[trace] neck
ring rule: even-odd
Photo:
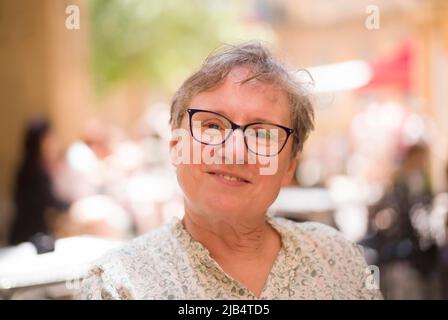
[[[265,250],[264,250],[272,240],[274,235],[279,242],[279,236],[266,220],[265,215],[260,215],[260,218],[248,221],[247,220],[239,221],[230,221],[219,220],[214,218],[196,214],[185,208],[185,215],[183,219],[184,226],[193,238],[198,241],[208,249],[212,257],[217,258],[228,256],[239,257],[247,259],[256,259],[262,256]]]

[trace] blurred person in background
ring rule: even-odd
[[[429,224],[429,215],[433,197],[429,176],[428,151],[428,146],[424,144],[417,144],[408,147],[405,151],[401,164],[394,177],[392,183],[381,200],[372,208],[373,214],[370,219],[370,237],[362,242],[366,246],[375,248],[378,252],[378,264],[393,267],[396,262],[406,262],[409,267],[417,272],[415,283],[424,284],[427,279],[433,275],[436,264],[437,250],[434,242],[431,238],[427,228]],[[389,288],[395,288],[394,283]],[[424,289],[420,288],[423,294]],[[408,282],[413,282],[411,278]]]
[[[112,152],[111,147],[111,131],[109,126],[104,122],[93,117],[86,122],[79,138],[72,142],[68,147],[65,158],[66,166],[64,172],[56,182],[58,192],[71,201],[75,201],[84,197],[100,194],[106,194],[108,186],[106,180],[111,173],[105,163]]]
[[[126,206],[125,187],[130,174],[134,170],[139,167],[141,161],[138,148],[134,148],[131,142],[126,143],[125,136],[121,130],[98,118],[90,118],[85,124],[78,139],[71,143],[65,156],[64,169],[55,182],[57,191],[72,203],[67,215],[59,221],[57,232],[58,237],[67,237],[81,235],[90,235],[99,237],[121,239],[128,237],[132,232],[132,219]]]
[[[50,222],[52,214],[57,214],[68,209],[69,204],[58,197],[55,193],[53,187],[53,178],[57,174],[60,155],[57,138],[52,130],[50,122],[45,117],[38,117],[30,121],[27,125],[25,133],[23,149],[23,157],[19,167],[15,178],[14,191],[14,200],[15,215],[10,234],[10,244],[14,245],[23,242],[32,240],[37,235],[48,235],[51,233]]]

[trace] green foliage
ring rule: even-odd
[[[111,84],[131,78],[143,79],[150,85],[158,89],[169,89],[182,78],[199,66],[206,55],[229,37],[243,34],[236,18],[241,15],[241,2],[233,1],[207,0],[90,0],[91,28],[92,67],[97,88],[101,91],[107,89]]]

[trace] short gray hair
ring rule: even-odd
[[[202,92],[210,90],[219,86],[233,68],[241,66],[248,67],[250,74],[242,83],[255,79],[268,84],[274,85],[284,91],[288,99],[294,131],[294,139],[293,143],[292,154],[295,155],[302,150],[304,143],[308,137],[310,132],[314,129],[314,113],[312,104],[302,85],[297,79],[292,72],[285,67],[279,62],[275,60],[270,51],[264,46],[257,42],[249,42],[238,45],[224,45],[215,52],[209,55],[199,70],[184,81],[184,82],[174,95],[171,105],[170,123],[173,128],[179,128],[186,110],[194,96]]]

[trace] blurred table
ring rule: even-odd
[[[335,209],[335,205],[328,190],[324,188],[309,188],[291,187],[281,188],[281,190],[278,197],[271,207],[272,210],[278,211],[301,214],[299,213],[317,212],[330,211]]]
[[[87,236],[81,236],[62,239],[57,240],[55,244],[55,251],[43,254],[38,254],[34,246],[30,243],[23,243],[17,246],[0,249],[0,298],[7,299],[19,296],[22,298],[47,298],[40,295],[49,293],[57,298],[61,296],[71,295],[79,288],[79,280],[84,276],[92,262],[99,258],[108,251],[121,245],[124,242],[96,238]]]
[[[276,200],[272,205],[269,210],[274,216],[280,216],[300,222],[309,221],[314,221],[334,226],[334,219],[333,214],[336,208],[336,206],[328,190],[324,188],[312,188],[290,187],[286,187],[281,189],[280,193]]]

